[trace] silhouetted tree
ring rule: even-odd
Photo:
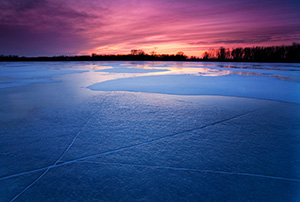
[[[234,49],[231,51],[231,55],[234,60],[241,60],[243,56],[243,48],[238,48]]]
[[[184,52],[180,51],[178,52],[177,52],[176,56],[184,56]]]
[[[224,52],[226,52],[224,47],[220,47],[219,51],[217,53],[218,59],[221,60],[225,60],[226,56],[226,53]]]
[[[235,48],[230,51],[230,50],[223,47],[217,50],[211,49],[203,53],[203,60],[216,61],[238,61],[261,62],[300,62],[300,43],[294,43],[289,46],[258,47]],[[176,54],[164,54],[158,55],[153,50],[150,54],[146,54],[143,50],[131,50],[131,54],[125,55],[98,55],[94,53],[90,55],[72,56],[65,56],[63,55],[59,56],[47,57],[21,57],[14,55],[7,55],[9,56],[0,55],[0,61],[90,61],[113,60],[133,60],[174,61],[184,61],[188,60],[193,61],[197,61],[202,60],[193,56],[189,58],[181,51]]]
[[[175,60],[186,60],[187,58],[187,56],[183,53],[185,52],[180,51],[178,52],[177,53],[174,57],[177,59]]]
[[[131,50],[131,55],[145,55],[145,52],[142,50],[137,50],[133,49],[135,50]]]
[[[209,58],[209,53],[206,51],[205,51],[202,56],[204,60],[208,60]]]
[[[218,54],[218,51],[217,51],[213,49],[209,49],[209,50],[204,52],[202,56],[203,56],[203,59],[208,60],[212,59],[216,59]]]

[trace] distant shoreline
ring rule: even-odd
[[[131,54],[102,55],[99,55],[94,53],[91,55],[81,55],[67,56],[63,55],[59,56],[50,56],[27,57],[15,55],[0,55],[0,62],[6,62],[47,61],[47,62],[54,61],[56,62],[61,61],[176,61],[199,62],[248,62],[271,63],[300,63],[300,43],[294,43],[289,46],[256,47],[236,48],[230,49],[222,47],[216,50],[212,49],[205,52],[202,57],[188,56],[181,51],[176,54],[157,54],[153,52],[149,54],[146,53],[142,50],[131,50]]]
[[[150,60],[130,59],[118,59],[120,60],[114,59],[99,60],[87,59],[79,59],[81,60],[75,59],[56,59],[48,58],[50,59],[30,58],[22,58],[15,60],[17,59],[2,59],[1,57],[0,62],[5,62],[87,62],[116,61],[136,61],[155,62],[224,62],[243,63],[300,63],[300,61],[299,60],[293,61],[255,61],[235,60],[224,60],[212,59],[208,60],[202,59],[195,59],[177,60]]]
[[[214,58],[210,59],[194,58],[190,58],[183,56],[178,57],[173,55],[164,57],[164,58],[146,55],[112,55],[108,56],[95,56],[97,57],[91,56],[65,56],[43,57],[29,57],[7,56],[0,56],[0,62],[72,62],[96,61],[94,62],[101,61],[142,61],[175,62],[237,62],[256,63],[254,62],[261,63],[300,63],[300,60],[278,60],[274,61],[270,60],[247,60],[239,59],[241,60],[231,59],[222,59]]]

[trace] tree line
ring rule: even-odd
[[[223,47],[221,47],[217,50],[212,49],[204,52],[202,59],[207,61],[211,60],[226,61],[253,62],[300,62],[300,43],[294,43],[289,46],[282,46],[260,47],[252,47],[227,49]]]
[[[99,55],[94,53],[91,55],[70,56],[66,56],[62,55],[63,56],[43,57],[21,57],[12,55],[8,56],[2,56],[0,54],[0,61],[185,61],[190,59],[182,52],[178,52],[177,54],[146,54],[144,51],[140,50],[133,50],[132,49],[131,54],[124,55],[120,54],[114,55]]]
[[[293,43],[292,45],[286,46],[257,47],[235,48],[231,49],[222,47],[216,50],[215,49],[211,49],[203,53],[202,58],[193,56],[189,57],[182,52],[181,51],[176,54],[156,54],[154,51],[149,54],[146,53],[142,50],[131,50],[130,54],[105,55],[101,55],[94,53],[92,55],[68,56],[39,57],[22,57],[11,55],[8,56],[0,55],[0,61],[213,61],[246,62],[300,62],[300,43]]]

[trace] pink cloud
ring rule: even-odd
[[[175,53],[182,50],[189,55],[201,55],[204,50],[208,48],[264,45],[274,45],[289,44],[295,41],[300,41],[300,24],[297,19],[300,19],[299,4],[292,0],[288,1],[274,0],[276,1],[256,0],[250,2],[233,0],[224,1],[216,0],[209,1],[189,0],[184,1],[176,0],[112,0],[108,1],[100,0],[79,0],[75,1],[67,0],[63,1],[59,0],[14,0],[10,1],[0,0],[0,8],[5,11],[0,14],[0,54],[43,55],[92,53],[90,52],[105,53],[129,53],[131,49],[143,49],[147,52],[153,50],[162,53]]]

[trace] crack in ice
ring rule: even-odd
[[[72,141],[64,151],[62,155],[59,158],[52,166],[47,166],[49,167],[34,170],[26,172],[22,172],[26,174],[37,172],[40,171],[45,170],[45,172],[43,173],[34,181],[14,197],[10,202],[14,201],[16,199],[27,190],[31,187],[37,182],[48,172],[50,168],[52,168],[56,167],[58,163],[64,156],[69,150],[72,146],[81,132],[95,115],[98,113],[99,113],[100,110],[97,110],[96,112],[91,115],[85,123],[80,129],[73,139]],[[104,98],[100,104],[101,105],[108,99],[108,95],[105,99]],[[11,175],[13,176],[17,176],[17,174],[15,175]],[[2,179],[2,178],[0,178],[1,181]],[[8,179],[7,177],[6,179]]]
[[[12,199],[9,201],[11,202],[15,200],[22,194],[31,187],[45,175],[49,170],[49,169],[49,168],[45,170],[47,171],[45,171],[34,181],[19,193]]]
[[[63,162],[54,164],[46,167],[23,172],[16,174],[11,175],[2,177],[1,176],[0,181],[7,179],[24,175],[40,171],[58,167],[65,165],[66,165],[80,161],[90,159],[92,158],[101,156],[118,152],[137,147],[149,144],[155,142],[184,134],[190,132],[203,129],[207,127],[208,127],[221,123],[240,117],[259,110],[260,109],[256,109],[256,110],[249,111],[242,114],[237,115],[224,119],[196,128],[195,128],[188,130],[182,131],[178,133],[173,134],[157,138],[151,140],[136,144],[127,146],[112,150],[96,154],[83,157]]]
[[[122,166],[137,167],[143,168],[160,169],[165,169],[179,171],[189,171],[193,172],[212,173],[216,174],[233,175],[243,176],[256,177],[265,178],[278,180],[282,180],[287,181],[296,182],[300,183],[300,179],[289,178],[283,177],[274,176],[259,174],[250,173],[238,172],[222,171],[216,170],[200,169],[192,168],[178,167],[150,165],[135,164],[121,163],[100,162],[97,161],[80,161],[78,162],[89,163],[99,164],[108,165]]]

